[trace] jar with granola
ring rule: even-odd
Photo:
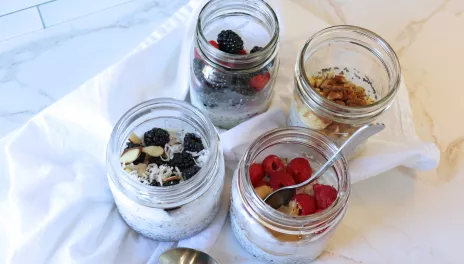
[[[134,107],[124,114],[115,126],[111,135],[107,151],[107,168],[109,185],[119,212],[126,223],[137,232],[149,238],[159,241],[177,241],[194,235],[208,226],[215,216],[219,208],[225,175],[223,155],[215,127],[202,112],[185,102],[167,98],[159,98],[142,103]]]
[[[279,35],[279,24],[275,13],[267,3],[261,0],[212,0],[205,5],[199,15],[191,54],[190,89],[191,102],[208,116],[216,126],[228,129],[258,114],[265,112],[269,107],[273,93],[273,88],[279,65],[278,53]]]
[[[255,140],[250,146],[239,163],[232,182],[230,218],[233,232],[236,238],[243,248],[259,260],[268,263],[307,263],[321,254],[345,214],[350,192],[350,180],[347,167],[347,163],[344,157],[339,160],[315,182],[298,189],[294,197],[289,204],[276,209],[272,208],[263,201],[265,197],[278,188],[302,182],[311,176],[312,172],[320,168],[325,162],[337,149],[335,143],[321,133],[301,127],[290,127],[270,131]]]
[[[374,121],[390,107],[398,91],[400,82],[400,66],[396,55],[392,48],[379,36],[368,30],[353,26],[333,26],[320,31],[311,37],[306,43],[299,54],[295,68],[295,80],[294,99],[291,104],[288,122],[288,126],[301,126],[320,131],[330,137],[340,145],[360,126]]]

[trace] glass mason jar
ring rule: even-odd
[[[216,126],[228,129],[258,114],[265,112],[270,105],[273,93],[273,89],[279,65],[278,53],[279,35],[279,24],[275,13],[267,3],[261,0],[212,0],[205,5],[199,15],[194,38],[194,43],[191,55],[190,88],[191,102],[208,116]],[[216,41],[219,33],[224,30],[232,30],[241,36],[244,43],[244,49],[247,54],[230,54],[219,50],[208,42],[212,40]],[[259,51],[252,51],[255,46],[262,47]]]
[[[261,261],[272,263],[305,263],[316,258],[324,249],[329,239],[333,234],[345,213],[350,192],[350,180],[346,161],[344,157],[340,159],[325,173],[316,182],[331,185],[338,190],[338,196],[331,206],[324,210],[314,214],[303,216],[291,216],[275,210],[266,204],[259,197],[252,186],[248,172],[250,165],[254,162],[261,162],[267,155],[274,154],[282,158],[290,159],[303,156],[309,159],[314,172],[337,150],[337,146],[328,138],[318,132],[299,127],[289,127],[270,131],[254,141],[250,146],[239,163],[232,182],[230,219],[233,232],[242,247]]]
[[[386,41],[371,31],[353,26],[333,26],[320,31],[311,37],[306,43],[299,54],[295,68],[295,79],[294,100],[292,100],[288,122],[288,126],[301,126],[320,131],[340,145],[359,127],[375,120],[390,107],[398,91],[400,82],[400,66],[396,54]],[[370,101],[368,105],[347,105],[343,102],[328,100],[318,88],[320,84],[314,81],[315,76],[319,77],[319,82],[325,78],[329,78],[340,74],[353,84],[364,89]]]
[[[140,234],[157,241],[177,241],[196,234],[208,226],[215,216],[220,204],[225,172],[223,155],[217,132],[212,123],[196,108],[185,102],[167,98],[157,98],[137,105],[124,114],[115,126],[111,135],[107,151],[107,168],[109,185],[121,216],[130,227]],[[147,185],[126,174],[120,163],[119,158],[131,133],[141,134],[155,127],[161,128],[171,131],[191,132],[200,136],[209,154],[209,159],[195,176],[176,185],[160,187]]]

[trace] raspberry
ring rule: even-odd
[[[250,165],[249,171],[250,179],[253,186],[254,187],[258,187],[257,183],[258,184],[263,180],[264,176],[264,171],[262,166],[258,163],[254,163]]]
[[[273,190],[276,190],[282,187],[294,185],[295,183],[291,175],[284,171],[275,171],[270,174],[270,179],[269,183]]]
[[[311,175],[312,173],[312,169],[307,159],[301,157],[291,160],[290,162],[287,166],[286,171],[290,174],[291,174],[297,184],[303,182],[308,179]]]
[[[250,52],[250,53],[254,53],[262,50],[263,48],[258,46],[254,46]]]
[[[224,30],[219,33],[219,34],[217,38],[218,45],[220,50],[231,54],[239,54],[239,53],[243,48],[243,41],[239,35],[233,31],[231,30]]]
[[[268,185],[269,187],[269,181],[268,181],[265,179],[262,180],[252,187],[258,188],[256,187],[259,187],[264,185]]]
[[[166,130],[159,128],[153,128],[153,129],[146,132],[145,131],[144,138],[144,142],[145,146],[159,146],[163,147],[170,141],[170,137],[168,132]]]
[[[315,184],[313,187],[315,197],[317,205],[319,209],[325,209],[329,207],[336,199],[338,194],[337,190],[333,187],[328,185],[319,184]]]
[[[240,50],[238,54],[242,55],[246,55],[247,54],[246,50],[242,49],[243,50]]]
[[[184,148],[186,151],[195,152],[199,152],[204,149],[201,138],[195,134],[193,133],[186,133],[184,137],[183,144]]]
[[[294,199],[298,205],[298,206],[300,210],[300,214],[298,215],[308,215],[312,214],[316,212],[316,202],[315,198],[311,195],[305,193],[301,193],[296,195],[295,195]]]
[[[258,75],[255,76],[250,79],[249,84],[252,87],[258,92],[262,90],[266,85],[270,79],[270,75],[269,72],[266,72],[266,73]]]
[[[217,42],[213,40],[210,40],[209,43],[214,47],[217,49],[219,49],[219,46]]]
[[[281,159],[278,156],[274,155],[269,155],[264,159],[262,163],[264,171],[268,174],[270,175],[272,173],[278,171],[283,171],[285,170],[285,166]]]
[[[184,152],[174,154],[172,159],[168,161],[170,162],[167,164],[171,167],[177,167],[181,170],[184,169],[189,168],[195,165],[195,162],[192,155],[191,154],[184,151]]]

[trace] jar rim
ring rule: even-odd
[[[237,71],[253,69],[259,67],[260,64],[266,64],[270,62],[277,53],[280,34],[280,28],[277,15],[269,4],[263,0],[211,0],[202,7],[197,20],[196,31],[197,38],[196,39],[196,43],[199,48],[198,51],[208,62],[224,69]],[[239,2],[243,8],[247,6],[258,6],[263,8],[263,12],[266,12],[271,18],[273,22],[273,29],[272,36],[269,42],[265,45],[261,51],[244,55],[236,54],[230,54],[222,51],[210,45],[207,38],[203,33],[203,18],[210,9],[214,9],[214,5],[221,2],[231,5]]]
[[[361,123],[371,122],[390,107],[400,87],[401,75],[400,64],[396,54],[392,47],[381,37],[377,34],[367,29],[361,27],[349,25],[339,25],[337,26],[331,26],[317,32],[308,39],[299,54],[295,68],[295,80],[297,84],[297,90],[299,95],[303,98],[306,105],[313,109],[308,103],[309,102],[319,106],[320,114],[327,118],[331,118],[335,117],[337,122],[342,122],[346,118],[345,114],[349,112],[353,114],[352,120],[357,120]],[[335,32],[351,32],[370,39],[381,46],[384,52],[387,54],[392,66],[391,81],[389,84],[390,89],[388,93],[379,100],[366,106],[352,106],[340,105],[322,96],[313,89],[309,81],[309,77],[304,66],[306,53],[311,47],[314,41],[323,36]],[[349,42],[354,45],[360,45],[353,40]],[[387,69],[389,76],[391,74]]]
[[[339,219],[344,212],[346,208],[351,189],[350,178],[347,162],[343,155],[336,161],[332,167],[336,168],[335,173],[337,175],[338,193],[337,198],[330,207],[320,212],[314,214],[303,216],[291,216],[278,211],[272,208],[261,199],[254,190],[249,175],[249,167],[260,152],[270,146],[275,145],[279,137],[284,144],[305,143],[308,147],[313,146],[315,142],[323,145],[327,153],[320,153],[326,159],[331,155],[336,152],[338,148],[334,142],[324,135],[316,131],[301,127],[288,127],[286,128],[278,128],[265,133],[254,141],[247,150],[240,161],[238,167],[238,192],[245,209],[251,215],[263,225],[276,231],[289,233],[300,234],[302,231],[311,233],[323,230]]]
[[[156,98],[136,105],[127,111],[119,120],[113,128],[107,148],[107,163],[108,179],[112,181],[124,194],[139,203],[149,207],[162,208],[171,208],[181,206],[194,200],[203,194],[214,182],[218,175],[213,173],[218,165],[217,162],[220,153],[219,148],[219,136],[214,126],[206,116],[197,108],[183,101],[170,98]],[[176,110],[180,110],[184,114],[193,116],[198,122],[200,127],[194,127],[203,132],[207,138],[204,139],[210,156],[207,162],[194,177],[190,179],[171,186],[152,186],[142,183],[133,177],[130,177],[123,169],[119,161],[120,152],[133,129],[129,127],[140,118],[157,110],[167,109],[166,107]],[[170,117],[163,115],[160,119]],[[151,121],[158,118],[150,118]]]

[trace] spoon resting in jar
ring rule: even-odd
[[[304,186],[312,182],[317,179],[328,169],[342,156],[342,152],[345,155],[351,154],[356,148],[358,145],[370,137],[376,134],[385,128],[385,125],[381,123],[371,123],[361,127],[348,138],[341,146],[324,164],[320,169],[309,178],[305,181],[298,184],[284,187],[274,191],[265,198],[264,202],[271,206],[272,208],[277,209],[283,205],[287,205],[294,196],[296,192],[296,188]]]
[[[190,248],[174,248],[169,250],[168,250],[161,254],[158,260],[160,264],[219,264],[211,256],[204,252]]]

